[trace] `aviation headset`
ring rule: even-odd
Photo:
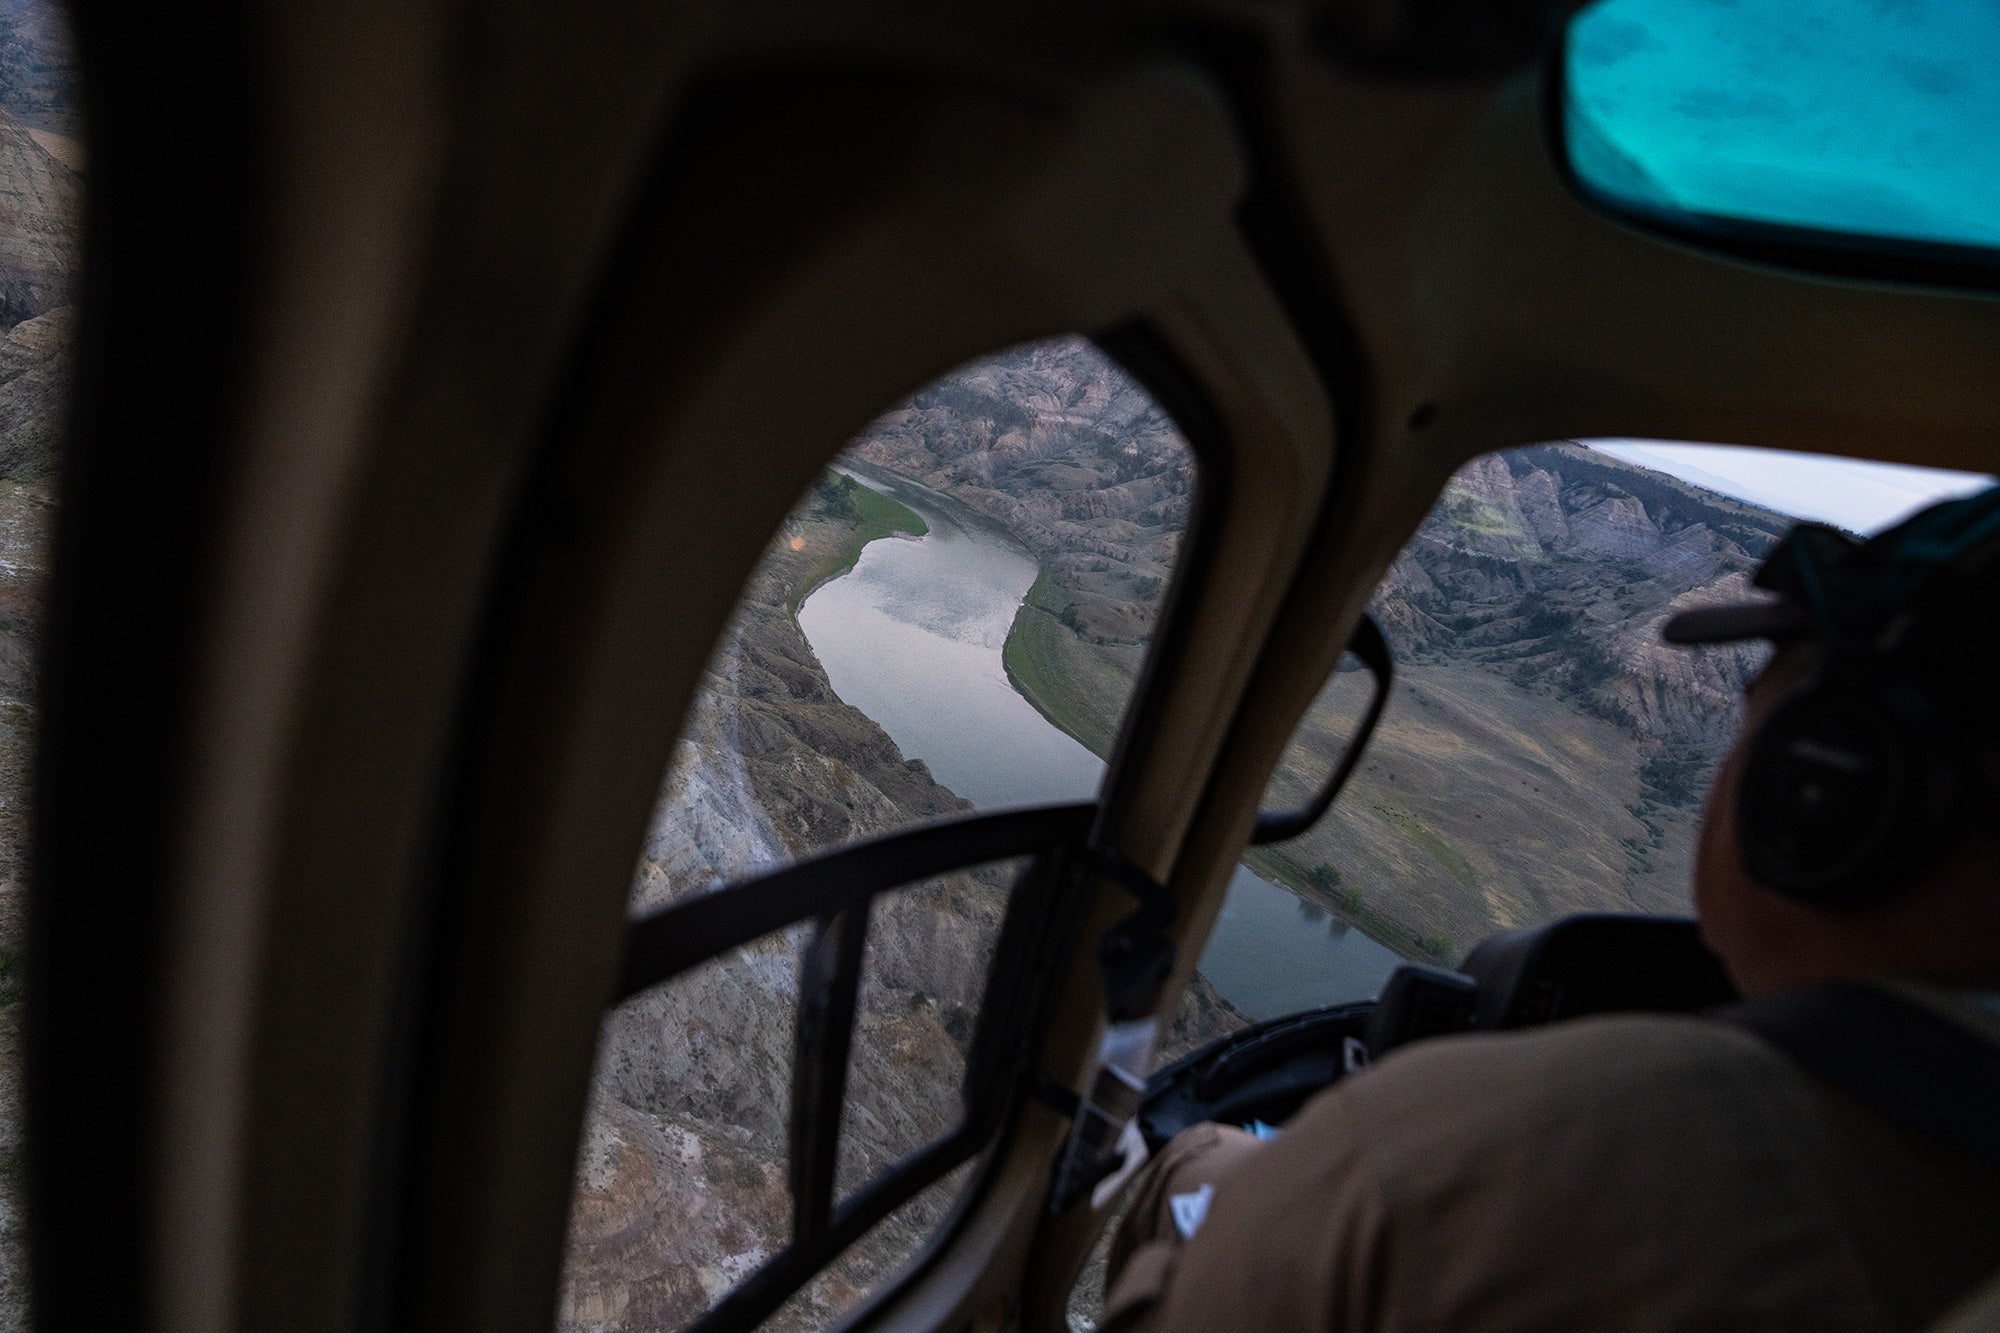
[[[1813,677],[1765,720],[1749,740],[1737,794],[1736,829],[1745,866],[1757,881],[1798,901],[1821,907],[1866,907],[1888,902],[1938,860],[1969,821],[1982,789],[1979,744],[1944,706],[1957,692],[1946,683],[1970,677],[1971,635],[1947,636],[1939,628],[1956,611],[1983,620],[1987,607],[1964,607],[1967,584],[1982,585],[1991,604],[2000,550],[2000,486],[1974,496],[1937,505],[1865,543],[1837,529],[1802,523],[1785,538],[1756,576],[1757,585],[1782,593],[1780,602],[1683,613],[1665,631],[1672,642],[1697,643],[1766,636],[1782,645],[1810,639],[1822,646]]]

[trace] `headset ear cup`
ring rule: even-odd
[[[1745,866],[1754,879],[1785,895],[1816,906],[1867,906],[1886,901],[1908,883],[1935,845],[1935,810],[1927,779],[1935,767],[1921,718],[1910,715],[1912,701],[1883,690],[1835,691],[1819,686],[1780,706],[1752,740],[1738,790],[1737,829]]]

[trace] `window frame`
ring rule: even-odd
[[[681,1332],[728,1333],[754,1328],[899,1206],[965,1163],[986,1156],[947,1217],[908,1264],[866,1293],[849,1318],[858,1328],[904,1291],[950,1245],[991,1182],[1023,1103],[1039,1090],[1038,1063],[1062,966],[1079,944],[1077,935],[1113,854],[1100,843],[1108,816],[1132,787],[1129,738],[1156,725],[1163,698],[1161,664],[1179,655],[1192,628],[1193,586],[1205,576],[1219,530],[1228,480],[1219,417],[1161,339],[1136,322],[1088,336],[1101,354],[1149,395],[1179,430],[1195,468],[1189,518],[1139,674],[1128,697],[1096,798],[938,820],[834,849],[659,908],[627,923],[618,983],[605,1011],[735,948],[810,918],[818,923],[803,952],[786,1169],[793,1185],[792,1235],[785,1245]],[[1011,892],[964,1066],[964,1117],[956,1128],[904,1158],[842,1200],[831,1194],[870,902],[919,880],[1018,856],[1031,858]],[[800,1180],[801,1156],[810,1163],[809,1179]],[[809,1010],[808,982],[819,994]]]

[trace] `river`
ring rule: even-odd
[[[927,537],[879,539],[865,546],[853,570],[818,587],[799,608],[798,621],[838,695],[879,724],[907,757],[922,759],[938,781],[983,810],[1093,798],[1105,768],[1094,754],[1043,717],[1008,681],[1000,655],[1010,626],[1037,573],[1036,559],[998,523],[954,500],[892,473],[850,471],[856,481],[892,496],[917,512],[930,528]],[[1373,997],[1400,959],[1392,951],[1284,888],[1239,865],[1198,967],[1227,999],[1254,1020],[1275,1017],[1319,1005]]]

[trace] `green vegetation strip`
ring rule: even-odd
[[[1052,617],[1026,604],[1018,611],[1002,651],[1003,665],[1011,685],[1050,722],[1102,758],[1108,755],[1111,738],[1110,728],[1103,725],[1099,712],[1068,675],[1069,641],[1075,641],[1069,631]]]
[[[844,491],[854,510],[854,524],[843,543],[826,562],[809,577],[798,584],[787,600],[787,611],[794,615],[804,600],[821,585],[848,572],[854,567],[866,545],[877,539],[898,534],[921,537],[929,533],[928,525],[922,517],[900,501],[864,486],[851,483]]]
[[[1322,861],[1308,867],[1282,846],[1248,848],[1242,862],[1265,879],[1284,886],[1297,897],[1324,910],[1344,924],[1353,927],[1404,957],[1424,957],[1443,964],[1456,963],[1458,956],[1454,942],[1441,934],[1425,934],[1373,907],[1362,888],[1346,881],[1336,868]]]
[[[1010,684],[1050,722],[1102,759],[1108,756],[1116,735],[1122,706],[1133,683],[1095,652],[1059,619],[1068,601],[1044,570],[1038,574],[1012,624],[1001,655]]]

